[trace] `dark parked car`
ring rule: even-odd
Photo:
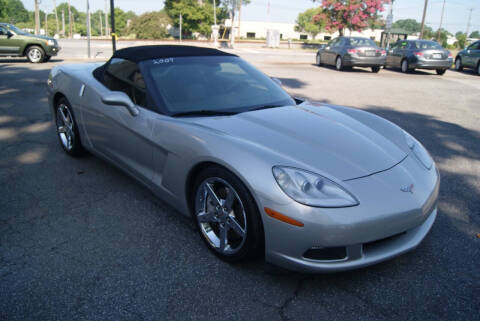
[[[455,70],[460,71],[464,68],[473,68],[479,76],[480,74],[480,41],[476,41],[465,49],[459,52],[455,60]]]
[[[385,64],[386,51],[376,45],[374,41],[368,38],[354,37],[342,37],[344,36],[333,39],[326,46],[322,46],[318,51],[316,57],[316,61],[317,65],[327,64],[335,66],[337,70],[341,70],[347,67],[352,67],[356,66],[363,67],[371,67],[372,72],[379,72],[380,68]]]
[[[417,69],[425,69],[436,70],[438,75],[442,75],[452,66],[453,62],[452,54],[436,42],[427,40],[399,40],[389,48],[386,59],[386,67],[401,68],[401,71],[405,73]]]
[[[33,35],[18,28],[11,24],[5,23],[0,23],[0,57],[10,56],[11,57],[19,57],[26,56],[29,61],[33,63],[39,63],[48,61],[53,56],[57,55],[60,49],[56,40],[52,38],[38,35]]]

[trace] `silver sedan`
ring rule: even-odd
[[[427,234],[436,219],[439,175],[432,158],[420,142],[391,122],[358,109],[315,103],[292,98],[274,81],[237,56],[213,49],[183,46],[145,46],[118,50],[106,64],[63,65],[53,68],[48,79],[50,104],[61,146],[70,156],[78,156],[87,151],[113,164],[132,176],[182,213],[193,218],[207,247],[222,259],[232,262],[263,255],[268,262],[299,271],[320,272],[338,271],[362,267],[386,260],[415,248]]]

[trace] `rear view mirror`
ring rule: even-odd
[[[107,105],[118,106],[118,105],[126,107],[132,116],[136,116],[139,114],[139,110],[132,101],[129,96],[122,92],[116,91],[114,91],[102,97],[102,102]]]
[[[14,36],[14,33],[10,32],[12,31],[7,31],[7,38],[10,38]]]

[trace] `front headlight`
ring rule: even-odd
[[[296,201],[305,205],[320,207],[343,207],[354,206],[359,204],[355,197],[343,188],[334,182],[320,175],[310,172],[290,167],[278,166],[274,166],[272,170],[275,178],[281,189],[290,197]]]
[[[47,45],[52,46],[54,46],[55,45],[55,41],[53,40],[47,40]]]
[[[428,152],[422,144],[412,136],[408,133],[404,131],[406,142],[408,147],[412,150],[414,154],[427,169],[429,170],[432,168],[433,164],[433,160]]]

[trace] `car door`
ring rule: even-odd
[[[401,66],[402,59],[408,57],[408,47],[409,43],[407,41],[403,40],[398,43],[398,45],[394,51],[392,61],[393,59],[393,66],[396,67],[400,68]]]
[[[387,51],[386,61],[386,65],[390,67],[396,67],[395,61],[394,58],[394,53],[397,48],[399,44],[399,42],[395,42],[397,43],[393,43]]]
[[[19,50],[19,49],[18,45],[14,44],[17,42],[12,38],[15,36],[9,36],[9,32],[7,28],[0,26],[0,55],[17,54]]]
[[[324,52],[323,50],[322,61],[323,61],[327,64],[333,65],[335,62],[335,54],[334,52],[336,43],[338,43],[339,39],[340,38],[336,38],[329,42],[325,48]]]
[[[149,184],[154,176],[152,135],[154,112],[146,107],[147,103],[145,85],[137,85],[144,82],[137,64],[127,60],[114,58],[110,62],[106,68],[102,82],[104,86],[99,83],[98,88],[90,87],[85,88],[82,99],[82,122],[89,142],[97,152],[137,178]],[[132,116],[127,108],[122,106],[108,105],[102,102],[102,97],[113,91],[121,91],[127,94],[136,105],[139,111],[138,116]]]
[[[467,48],[466,54],[463,58],[463,63],[465,66],[472,67],[476,67],[476,64],[480,56],[480,42],[476,42],[472,44]]]

